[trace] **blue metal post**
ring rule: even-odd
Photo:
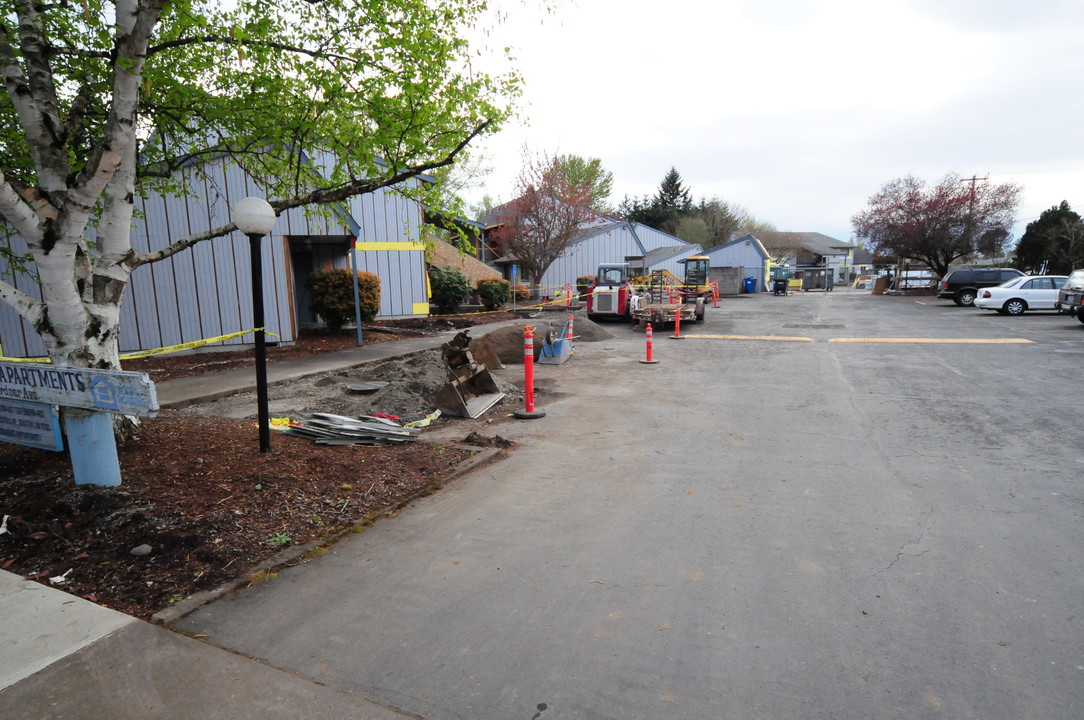
[[[357,262],[358,258],[355,238],[351,256],[352,262],[351,261],[353,280],[353,286],[355,309],[355,316],[357,332],[357,344],[359,347],[363,345],[363,336],[360,306],[360,297]]]
[[[82,485],[86,484],[113,487],[121,485],[121,475],[111,414],[69,408],[65,408],[63,412],[64,425],[76,484]]]

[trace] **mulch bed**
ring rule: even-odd
[[[0,541],[0,567],[143,619],[186,597],[246,575],[252,567],[291,546],[334,536],[346,528],[362,527],[376,515],[434,487],[473,452],[420,441],[392,446],[322,446],[300,438],[273,434],[271,453],[258,453],[258,431],[251,421],[171,415],[168,411],[146,421],[136,440],[119,448],[123,482],[119,488],[75,486],[67,455],[0,442],[0,515],[8,516]],[[147,371],[157,382],[252,364],[251,351],[156,356],[124,363],[124,369]],[[395,339],[399,333],[426,333],[517,317],[512,312],[486,315],[380,323],[365,334],[366,343]],[[305,333],[294,346],[269,349],[269,362],[356,346],[356,337]],[[505,447],[507,441],[473,432],[467,444]]]

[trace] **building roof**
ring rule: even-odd
[[[472,285],[476,285],[480,279],[501,279],[501,273],[470,255],[441,240],[434,238],[427,238],[427,262],[431,265],[439,267],[453,267],[460,270],[465,275]]]
[[[855,247],[852,243],[841,241],[821,233],[813,232],[789,232],[767,231],[757,233],[756,237],[760,239],[765,247],[774,249],[781,248],[803,249],[821,255],[840,255]]]
[[[747,233],[738,237],[733,237],[738,233],[732,233],[732,239],[725,243],[710,249],[703,254],[711,256],[715,253],[731,247],[747,243],[754,247],[765,260],[770,259],[771,255],[757,236]]]

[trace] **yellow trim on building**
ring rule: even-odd
[[[424,251],[424,244],[420,242],[405,241],[371,242],[355,241],[355,250],[360,251]]]

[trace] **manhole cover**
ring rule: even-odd
[[[358,394],[371,394],[376,392],[387,385],[388,382],[374,381],[350,384],[346,386],[347,391]]]

